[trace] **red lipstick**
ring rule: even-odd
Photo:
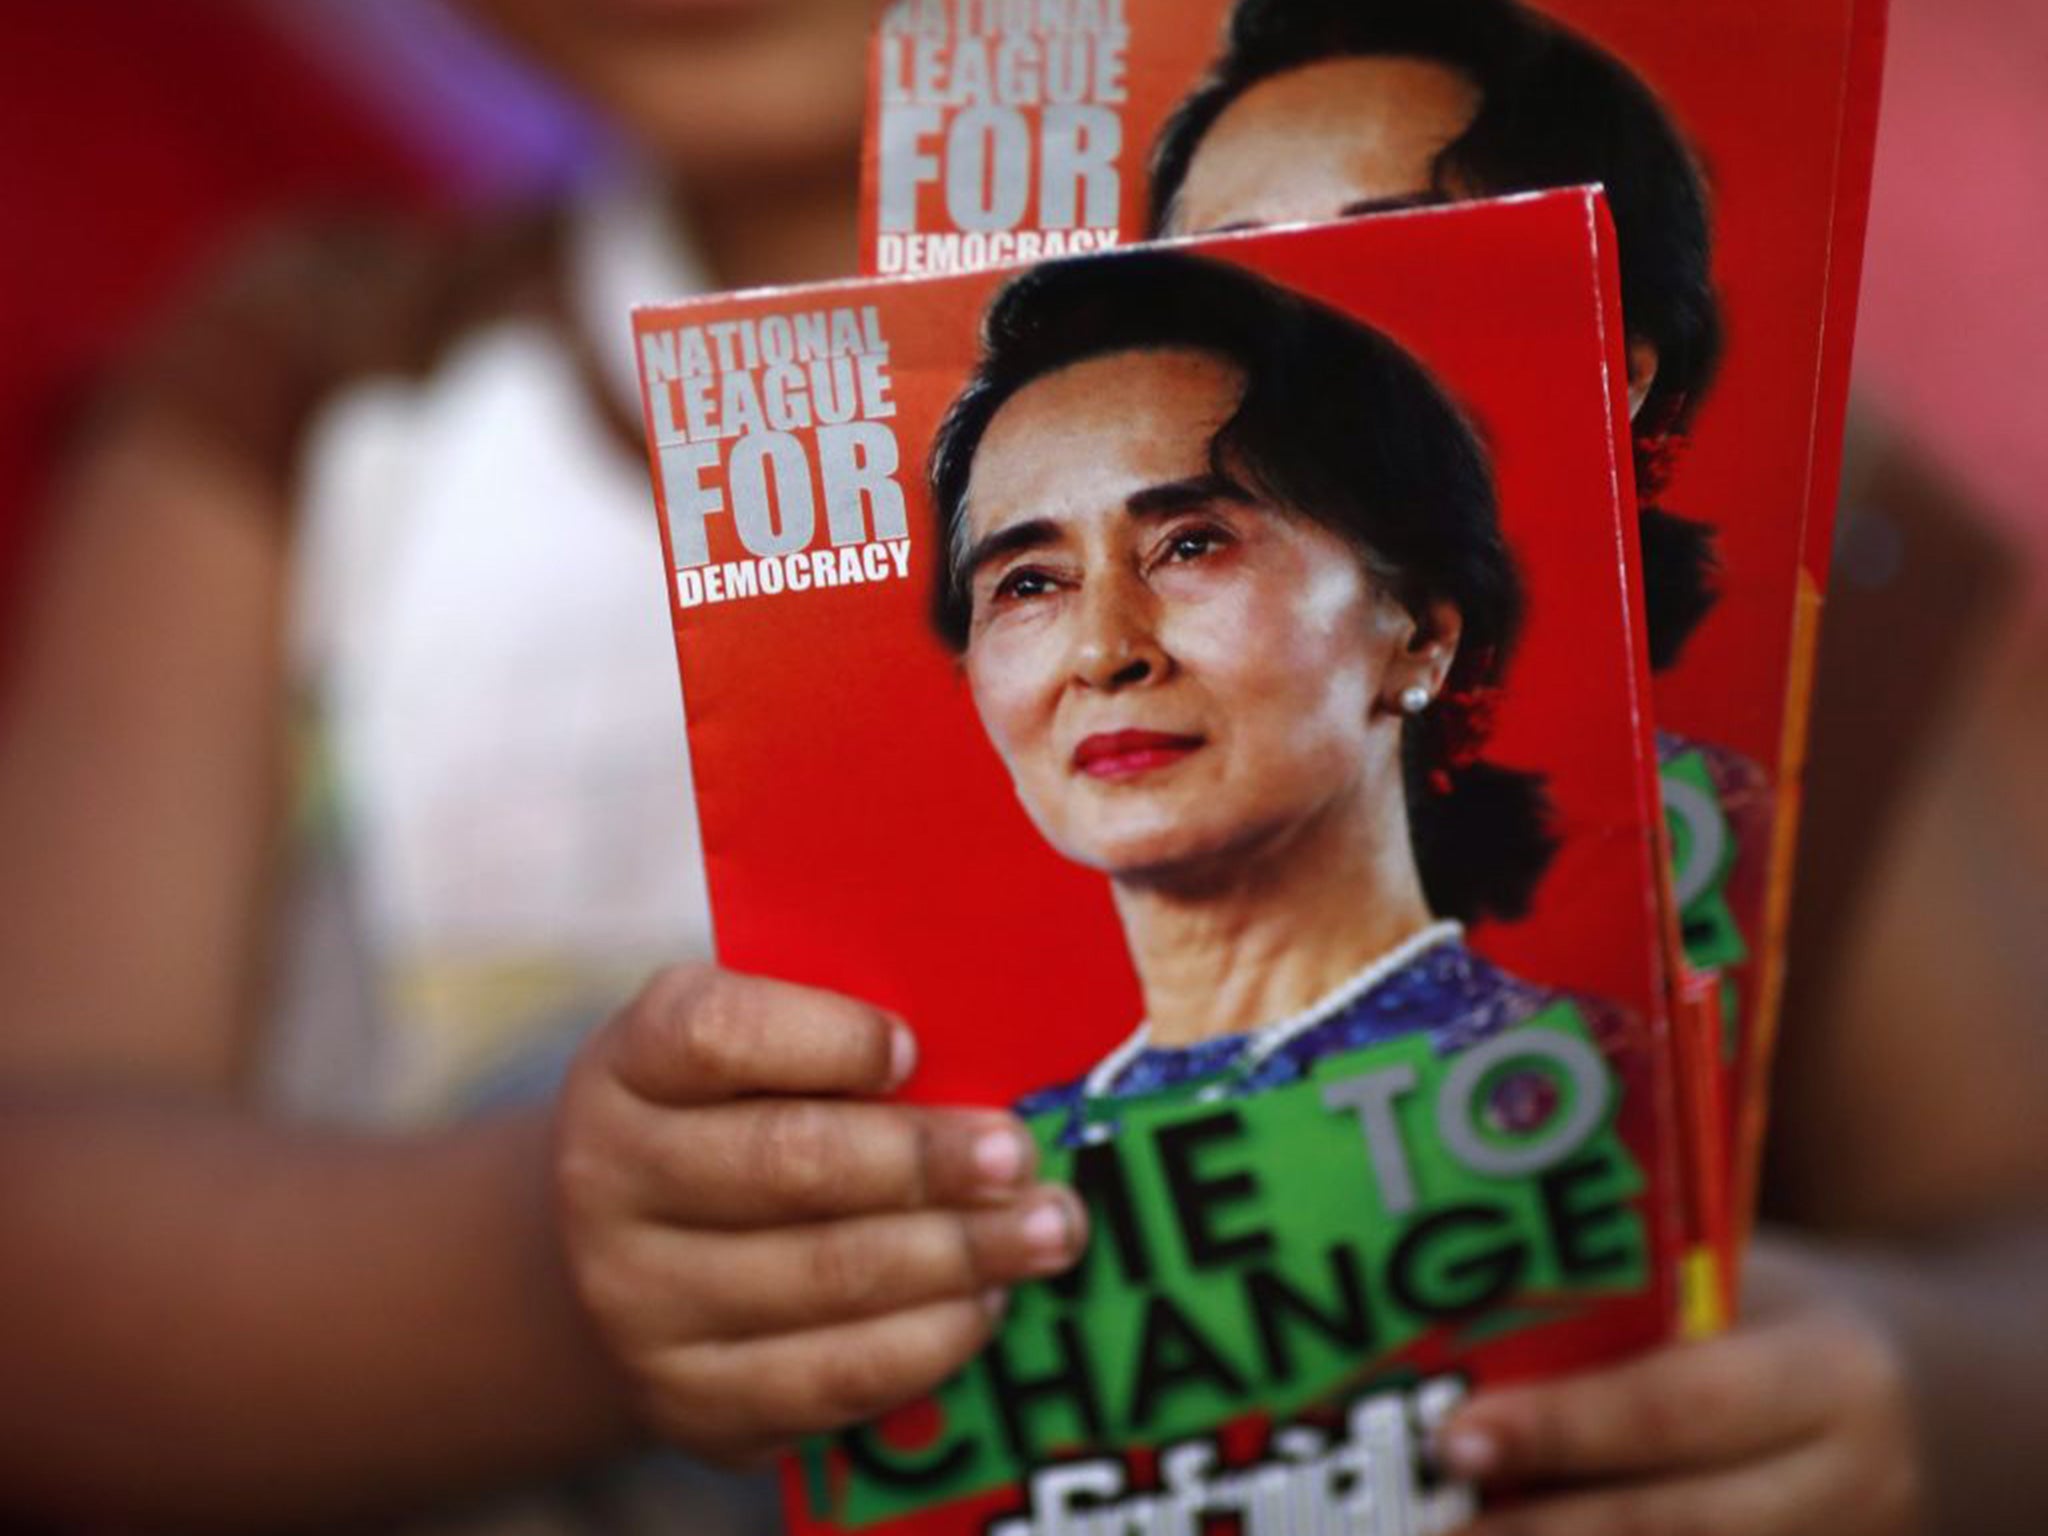
[[[1203,745],[1201,737],[1141,730],[1122,730],[1091,735],[1083,739],[1073,752],[1072,765],[1077,771],[1100,779],[1127,779],[1164,768],[1181,761]]]

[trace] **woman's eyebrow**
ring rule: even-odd
[[[1168,515],[1194,507],[1217,502],[1249,504],[1257,500],[1243,484],[1224,474],[1211,471],[1205,474],[1149,486],[1126,499],[1126,510],[1132,516],[1146,518]]]
[[[1060,530],[1052,520],[1042,518],[1023,521],[994,531],[971,545],[960,563],[959,572],[961,579],[970,580],[982,569],[992,562],[1022,551],[1044,547],[1059,540]]]
[[[1436,190],[1358,200],[1342,206],[1337,213],[1338,219],[1445,206],[1450,200]]]
[[[1212,472],[1145,487],[1126,499],[1125,512],[1135,518],[1152,519],[1220,501],[1241,504],[1252,504],[1256,499],[1248,489],[1227,475]],[[985,567],[1008,556],[1058,543],[1064,536],[1061,525],[1051,518],[1028,519],[996,530],[970,545],[958,566],[959,580],[970,581]]]

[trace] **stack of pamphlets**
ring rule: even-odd
[[[1431,1431],[1473,1389],[1604,1362],[1718,1323],[1747,1230],[1778,990],[1807,694],[1830,535],[1884,24],[1877,0],[1729,0],[1710,8],[1566,0],[896,0],[874,41],[862,280],[651,305],[634,318],[720,960],[864,997],[913,1019],[924,1045],[915,1098],[1014,1106],[1092,1211],[1091,1248],[1073,1274],[1018,1290],[990,1349],[925,1403],[804,1448],[788,1477],[792,1516],[808,1531],[1431,1534],[1469,1520],[1474,1496],[1432,1465]]]

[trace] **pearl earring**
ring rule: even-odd
[[[1399,697],[1399,704],[1403,713],[1411,717],[1421,715],[1433,704],[1433,695],[1427,687],[1417,684],[1404,689]]]

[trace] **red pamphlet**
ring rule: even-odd
[[[989,1349],[924,1404],[804,1449],[788,1481],[801,1530],[1031,1534],[1076,1528],[1451,1531],[1471,1515],[1472,1493],[1437,1475],[1430,1432],[1471,1389],[1616,1358],[1670,1339],[1678,1324],[1680,1192],[1658,805],[1612,229],[1599,193],[1575,190],[1287,231],[1219,236],[1021,269],[716,296],[638,311],[635,321],[716,937],[723,964],[867,997],[914,1022],[923,1048],[911,1098],[1014,1106],[1091,1209],[1090,1249],[1072,1275],[1016,1289]]]

